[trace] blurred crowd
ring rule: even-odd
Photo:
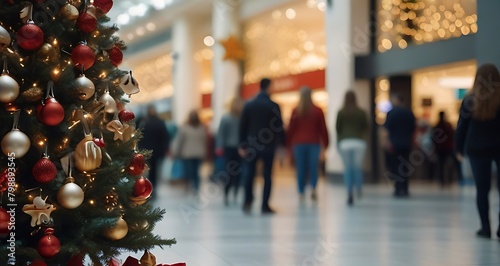
[[[176,125],[162,121],[153,107],[149,107],[147,116],[139,120],[137,125],[145,135],[139,144],[140,148],[153,150],[153,154],[148,163],[150,167],[149,178],[155,187],[163,178],[186,181],[194,194],[200,193],[201,168],[205,161],[211,162],[210,180],[223,185],[226,205],[237,199],[239,188],[244,187],[243,211],[248,214],[254,201],[254,181],[256,176],[262,176],[264,180],[263,197],[261,203],[262,214],[270,214],[276,212],[269,204],[272,188],[273,165],[277,157],[282,159],[284,153],[291,159],[296,175],[298,197],[304,201],[307,195],[313,200],[318,200],[316,189],[322,166],[324,167],[324,152],[331,144],[329,131],[336,130],[335,146],[344,164],[344,182],[347,192],[347,205],[354,205],[355,198],[362,197],[364,173],[363,169],[371,121],[366,111],[359,107],[355,91],[351,90],[344,95],[344,104],[337,114],[335,128],[328,128],[323,110],[312,101],[312,89],[306,87],[300,88],[300,99],[285,128],[279,105],[272,101],[269,95],[273,80],[265,78],[260,81],[260,92],[252,99],[245,101],[237,97],[230,101],[227,112],[222,118],[216,132],[212,134],[207,123],[202,122],[196,110],[191,111],[184,124]],[[457,182],[461,184],[473,179],[477,189],[477,203],[481,224],[478,236],[487,237],[491,236],[488,195],[491,185],[493,163],[500,166],[500,74],[494,65],[487,64],[479,67],[473,87],[463,101],[459,114],[458,125],[451,125],[445,112],[439,112],[439,122],[433,126],[424,119],[417,119],[403,96],[396,93],[391,94],[391,109],[387,114],[382,135],[386,169],[385,175],[394,185],[394,197],[405,198],[410,196],[409,181],[419,165],[420,175],[430,180],[437,180],[443,189]]]

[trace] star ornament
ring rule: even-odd
[[[52,211],[57,210],[54,206],[50,204],[46,204],[44,200],[39,196],[34,198],[33,204],[28,204],[24,205],[22,209],[23,211],[24,212],[32,217],[30,226],[34,227],[43,223],[47,223],[50,222],[50,216]]]
[[[245,52],[241,43],[234,35],[231,35],[228,39],[222,40],[220,42],[224,47],[226,52],[224,58],[224,60],[243,60],[245,56]]]

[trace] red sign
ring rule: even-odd
[[[315,71],[309,72],[299,74],[286,76],[272,79],[273,81],[271,89],[271,93],[279,93],[284,92],[297,91],[303,86],[307,86],[314,90],[315,89],[321,89],[325,88],[326,84],[325,79],[325,70],[319,70]],[[243,99],[247,99],[252,97],[259,92],[260,88],[259,83],[254,83],[250,84],[245,84],[242,90],[241,95]]]
[[[210,93],[206,94],[202,94],[202,109],[208,109],[212,107],[212,94]]]

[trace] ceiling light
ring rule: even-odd
[[[142,3],[141,3],[137,5],[129,8],[128,11],[128,13],[132,16],[136,16],[140,17],[144,16],[147,12],[148,11],[148,7],[146,4]]]
[[[438,80],[438,84],[443,87],[448,88],[454,89],[461,88],[471,88],[474,82],[474,77],[443,77]]]
[[[130,21],[130,16],[127,14],[120,14],[117,18],[117,23],[121,25],[125,25],[129,23]]]
[[[145,31],[143,27],[140,27],[136,29],[136,34],[140,36],[144,35],[145,33]]]
[[[165,8],[165,7],[170,5],[173,4],[174,0],[153,0],[150,2],[154,9],[155,8],[157,10],[161,10]]]
[[[211,36],[206,36],[204,39],[204,44],[209,47],[213,46],[215,43],[215,41],[213,37]]]
[[[155,24],[151,22],[147,24],[146,27],[147,30],[152,31],[156,30],[156,24]]]

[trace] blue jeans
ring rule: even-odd
[[[316,188],[318,177],[319,160],[320,150],[320,144],[301,144],[293,146],[293,149],[296,166],[297,174],[298,190],[301,195],[305,192],[305,187],[307,175],[310,178],[311,186],[314,190]]]
[[[354,186],[356,185],[357,189],[361,190],[363,182],[363,174],[362,165],[366,148],[366,144],[363,140],[351,139],[346,139],[339,142],[339,151],[341,156],[344,163],[344,182],[347,188],[349,195],[352,195]]]
[[[200,177],[199,173],[202,160],[200,159],[183,159],[184,173],[188,181],[191,183],[193,188],[196,192],[199,191],[200,183]]]

